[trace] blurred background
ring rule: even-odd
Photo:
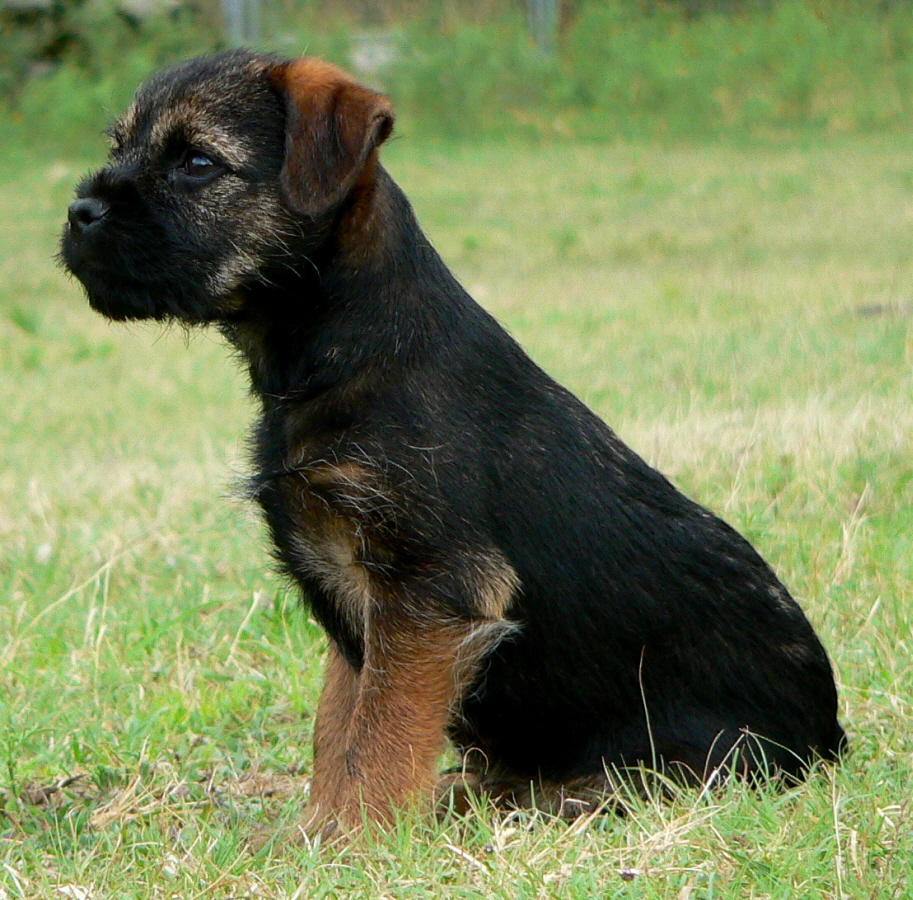
[[[154,67],[183,56],[243,43],[289,55],[316,53],[349,68],[376,87],[387,90],[415,127],[436,135],[464,137],[494,132],[593,139],[619,136],[749,134],[804,127],[833,131],[869,131],[909,122],[913,113],[913,3],[897,0],[421,0],[0,0],[0,101],[14,120],[36,118],[56,132],[97,126],[106,111],[122,107],[136,81]]]

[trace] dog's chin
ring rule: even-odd
[[[206,296],[197,296],[171,290],[167,286],[120,284],[109,282],[102,285],[96,280],[77,275],[86,292],[91,309],[114,321],[136,321],[141,320],[164,321],[176,321],[190,325],[203,325],[220,321],[222,317],[215,300]]]
[[[213,299],[206,297],[187,296],[185,292],[177,293],[170,291],[164,286],[157,290],[155,286],[135,288],[119,286],[110,286],[103,288],[91,287],[83,281],[90,305],[94,310],[114,321],[135,321],[139,320],[174,321],[189,325],[203,325],[219,322],[223,317]]]
[[[126,290],[89,288],[83,281],[91,308],[113,321],[164,320],[172,317],[166,308],[154,302],[148,294]]]
[[[64,265],[82,284],[92,309],[112,320],[119,321],[151,320],[156,321],[175,320],[189,324],[205,324],[219,320],[219,304],[216,298],[210,296],[197,286],[191,284],[175,286],[165,283],[145,282],[126,276],[118,277],[107,271],[100,272],[83,264],[74,264],[65,258]]]
[[[205,324],[219,320],[221,303],[208,289],[205,275],[173,282],[127,266],[120,267],[111,259],[106,259],[94,247],[90,253],[87,248],[65,236],[58,259],[63,267],[82,284],[92,308],[111,320],[120,321],[153,320],[158,321],[175,320],[188,324]]]

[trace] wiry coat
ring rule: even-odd
[[[356,824],[360,800],[380,819],[411,798],[429,796],[446,733],[464,755],[482,787],[496,783],[519,796],[531,782],[553,787],[606,784],[606,772],[642,764],[698,780],[724,765],[757,778],[770,772],[798,778],[816,758],[834,759],[845,737],[836,719],[837,697],[828,657],[798,605],[753,548],[723,521],[685,497],[620,441],[592,412],[543,372],[461,288],[422,233],[405,196],[377,161],[377,148],[393,128],[390,103],[324,63],[235,52],[188,62],[153,79],[118,126],[110,165],[81,185],[64,241],[63,258],[86,287],[92,305],[114,318],[170,317],[217,324],[245,358],[262,412],[254,431],[253,494],[263,508],[281,565],[296,581],[331,640],[327,679],[318,714],[310,821]]]

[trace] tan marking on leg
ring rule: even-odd
[[[364,663],[357,674],[333,651],[318,718],[312,798],[305,820],[307,830],[327,829],[327,822],[337,822],[345,831],[359,827],[363,813],[377,821],[389,821],[397,808],[431,802],[438,758],[445,747],[447,727],[458,713],[462,696],[474,680],[485,657],[497,643],[519,626],[504,617],[520,584],[515,572],[497,550],[471,554],[455,562],[477,618],[465,621],[432,614],[426,599],[377,578],[363,562],[378,513],[382,518],[394,505],[375,469],[351,460],[289,465],[289,478],[282,481],[284,489],[293,491],[300,532],[295,554],[302,568],[317,576],[364,644]]]
[[[454,677],[461,644],[469,631],[466,626],[433,624],[422,628],[397,626],[389,628],[379,621],[369,632],[366,656],[347,754],[353,788],[359,791],[371,817],[387,820],[393,808],[428,799],[435,781],[437,761],[446,744],[445,731],[458,684]]]
[[[395,809],[431,805],[437,762],[446,744],[446,728],[462,685],[458,673],[462,651],[473,628],[471,622],[422,622],[405,620],[401,615],[385,615],[372,609],[366,626],[365,664],[356,678],[357,688],[343,752],[336,738],[325,760],[316,760],[311,796],[320,813],[309,813],[309,829],[331,817],[346,830],[356,829],[361,822],[362,810],[374,821],[390,821]]]
[[[360,544],[357,530],[353,524],[341,518],[326,515],[322,532],[317,536],[304,540],[294,539],[297,558],[309,572],[317,577],[328,594],[336,600],[339,610],[357,634],[361,632],[371,596],[371,580],[365,567],[359,562]]]
[[[331,642],[327,661],[325,682],[320,696],[314,734],[314,768],[308,806],[304,815],[304,827],[311,832],[325,822],[337,805],[335,801],[343,789],[347,772],[345,756],[352,716],[357,699],[358,675],[344,658],[336,646]]]

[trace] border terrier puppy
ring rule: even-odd
[[[798,780],[816,759],[835,759],[844,741],[829,659],[797,604],[752,547],[723,521],[688,499],[619,440],[591,411],[546,375],[459,285],[424,236],[403,193],[377,160],[395,119],[389,101],[317,59],[286,60],[236,50],[185,63],[152,77],[113,128],[109,163],[79,185],[63,238],[62,259],[85,288],[92,307],[114,320],[167,319],[217,326],[245,359],[261,413],[254,428],[252,493],[262,508],[282,567],[294,579],[330,639],[326,676],[316,720],[314,769],[306,823],[310,829],[357,828],[362,815],[388,822],[395,809],[433,797],[437,763],[448,737],[464,760],[462,781],[507,801],[607,788],[615,772],[639,766],[697,783],[723,772]]]

